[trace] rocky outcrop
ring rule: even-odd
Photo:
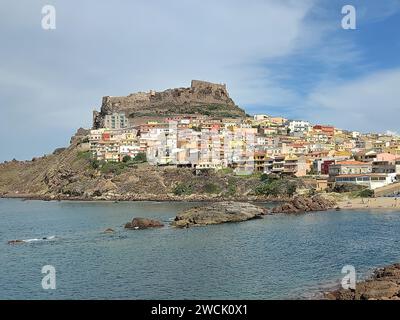
[[[271,211],[271,213],[301,214],[305,212],[316,211],[323,211],[331,209],[335,206],[335,202],[331,200],[326,199],[321,196],[317,195],[312,197],[296,196],[291,200],[287,202],[281,204],[275,207]]]
[[[224,84],[216,84],[203,81],[193,80],[190,88],[183,88],[169,89],[162,92],[154,92],[156,91],[134,93],[124,97],[107,96],[103,98],[100,112],[94,111],[93,118],[93,128],[98,128],[104,126],[104,119],[105,115],[117,112],[123,113],[134,122],[143,117],[163,117],[177,115],[193,115],[197,114],[202,115],[226,117],[245,117],[245,112],[237,106],[230,97]]]
[[[53,190],[57,190],[58,192],[62,192],[63,187],[72,182],[76,181],[76,173],[71,170],[72,169],[61,167],[54,169],[46,172],[43,180],[49,188]]]
[[[181,228],[193,226],[200,226],[225,223],[230,222],[240,222],[252,219],[258,218],[267,213],[267,209],[249,203],[235,202],[218,202],[207,205],[188,209],[177,215],[171,225],[177,227]]]
[[[72,136],[70,140],[70,144],[83,142],[83,141],[88,138],[86,137],[90,134],[90,130],[82,128],[77,129],[76,133]]]
[[[128,229],[141,230],[139,229],[157,228],[165,226],[159,221],[151,219],[143,218],[134,218],[132,221],[125,224],[125,228]]]
[[[10,240],[6,243],[10,245],[22,244],[25,242],[22,240],[16,239],[18,240]]]
[[[383,268],[377,269],[368,280],[357,283],[355,289],[341,289],[325,294],[325,299],[336,300],[400,300],[400,264],[394,264]]]

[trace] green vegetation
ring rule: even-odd
[[[133,112],[131,113],[130,113],[128,117],[130,118],[141,117],[156,117],[161,115],[154,112]]]
[[[275,180],[277,180],[281,178],[275,174],[266,174],[264,173],[260,175],[260,181],[267,183],[269,183]]]
[[[79,159],[92,159],[93,157],[92,153],[89,151],[79,151],[77,155]]]
[[[132,162],[137,163],[142,163],[147,162],[147,160],[146,153],[139,153],[133,158]]]
[[[317,194],[317,192],[315,188],[310,188],[308,191],[308,196],[311,197]]]
[[[191,129],[197,132],[201,132],[201,127],[196,126],[192,126]]]
[[[84,159],[89,161],[89,164],[91,168],[96,170],[100,168],[103,163],[106,163],[103,161],[104,162],[97,161],[99,160],[94,159],[92,152],[88,151],[79,151],[77,155],[77,158],[80,159]]]
[[[292,196],[294,195],[297,189],[297,186],[295,182],[291,182],[287,184],[287,188],[286,191],[287,195]]]
[[[262,184],[256,187],[255,191],[257,195],[278,196],[282,195],[285,196],[293,196],[297,189],[297,184],[295,181],[284,179],[277,179],[269,177],[265,179],[265,176],[262,176],[263,182]]]
[[[187,185],[183,183],[179,183],[174,189],[173,192],[174,194],[179,196],[184,195],[188,195],[192,194],[193,190],[192,186],[191,185]]]
[[[330,191],[333,192],[346,194],[352,198],[359,198],[357,197],[365,198],[369,198],[374,196],[374,191],[370,189],[369,189],[365,186],[347,183],[338,184],[337,182]]]
[[[90,159],[90,167],[95,170],[100,170],[101,173],[105,174],[109,174],[111,173],[117,175],[121,174],[125,169],[129,167],[133,168],[137,168],[137,164],[143,163],[147,161],[145,153],[140,153],[133,158],[128,155],[124,156],[121,162],[104,161],[104,160],[100,161],[92,158],[92,154],[89,152],[80,152],[77,157],[84,159]]]
[[[348,183],[341,183],[343,184],[336,183],[332,189],[333,192],[341,193],[345,193],[352,192],[356,194],[366,189],[366,187],[364,186]]]
[[[317,175],[319,174],[315,171],[314,167],[310,167],[312,168],[307,172],[307,176],[312,176]]]
[[[100,171],[104,174],[109,174],[111,173],[117,175],[121,174],[126,167],[126,164],[122,162],[103,162],[100,167]]]
[[[233,114],[229,112],[218,112],[218,114],[217,115],[224,118],[238,118],[239,116],[237,114]]]
[[[207,109],[211,111],[215,110],[219,110],[217,109],[221,108],[217,105],[211,105],[207,106]]]
[[[359,191],[357,195],[358,195],[358,197],[366,198],[370,198],[374,196],[374,191],[369,189],[364,189],[366,190]]]
[[[227,168],[223,168],[218,171],[218,173],[221,173],[223,175],[233,174],[233,172],[234,172],[232,168],[226,167]]]
[[[53,155],[57,155],[65,151],[67,149],[64,147],[60,147],[62,148],[57,148],[53,151]]]
[[[237,191],[237,187],[234,183],[230,183],[228,187],[227,195],[229,196],[233,196],[235,195]]]
[[[220,191],[220,189],[218,185],[212,183],[208,183],[204,185],[204,191],[207,193],[219,193]]]
[[[90,161],[90,164],[91,168],[97,170],[100,166],[100,162],[98,160],[94,160],[94,159]]]

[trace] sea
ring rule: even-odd
[[[354,267],[358,280],[367,277],[374,268],[400,261],[400,212],[392,210],[371,211],[365,210],[315,212],[299,215],[273,215],[250,221],[184,229],[173,228],[168,225],[180,211],[200,204],[191,202],[109,202],[47,201],[12,199],[0,199],[0,299],[254,299],[308,299],[321,298],[324,292],[339,287],[349,265]],[[135,217],[143,217],[161,220],[166,225],[162,228],[141,230],[126,230],[123,225]],[[9,245],[8,240],[26,240],[20,244]],[[103,233],[106,228],[115,229],[114,233]],[[259,205],[272,206],[266,203]]]

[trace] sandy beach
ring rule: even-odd
[[[394,197],[378,197],[376,198],[361,198],[349,199],[338,202],[338,207],[342,209],[396,209],[396,208],[400,209],[400,198]]]

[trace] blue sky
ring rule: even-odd
[[[67,145],[70,137],[78,127],[90,127],[93,108],[100,108],[101,97],[105,95],[126,95],[135,91],[162,90],[173,87],[188,87],[192,78],[227,84],[230,93],[235,102],[252,114],[262,113],[309,120],[314,123],[332,124],[341,128],[370,132],[399,131],[400,79],[400,0],[363,0],[359,1],[313,0],[230,1],[226,0],[159,1],[67,1],[3,0],[0,15],[0,30],[2,42],[0,52],[0,105],[3,122],[0,128],[0,161],[12,159],[28,159],[51,152],[54,148]],[[357,30],[345,30],[341,28],[342,6],[347,4],[354,5],[357,15]],[[56,30],[41,29],[41,9],[46,3],[56,7]]]

